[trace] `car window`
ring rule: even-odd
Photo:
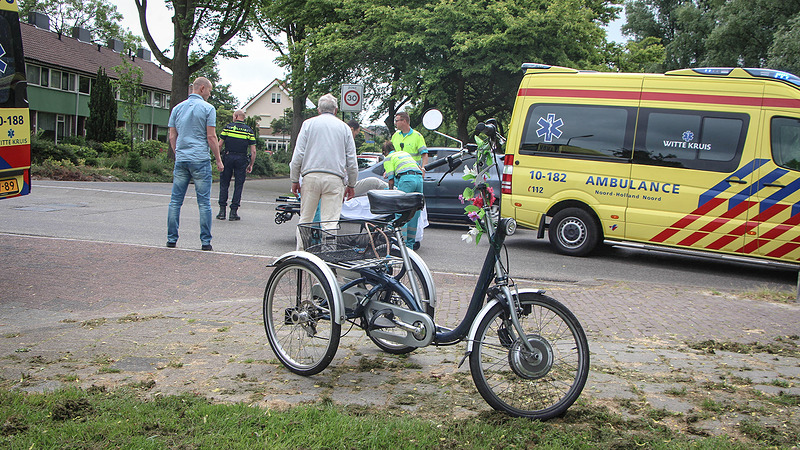
[[[774,117],[771,122],[771,147],[773,159],[778,166],[794,170],[800,170],[800,120],[792,118],[780,117]]]
[[[569,154],[575,157],[596,158],[630,158],[636,110],[632,108],[588,105],[534,104],[529,109],[521,140],[519,153],[529,155],[546,153]]]
[[[739,166],[749,116],[745,114],[678,110],[643,109],[640,112],[640,133],[644,132],[644,137],[637,136],[636,146],[634,150],[634,159],[635,163],[723,172],[731,172]]]

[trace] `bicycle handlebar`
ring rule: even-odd
[[[445,158],[435,160],[424,167],[426,171],[429,171],[433,169],[448,163],[452,155],[449,156]]]

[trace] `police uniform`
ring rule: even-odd
[[[416,161],[408,152],[395,150],[388,155],[384,161],[385,174],[389,180],[393,180],[395,188],[404,192],[423,192],[423,184],[422,171]],[[415,248],[418,221],[421,212],[417,211],[413,217],[403,228],[403,234],[407,248]]]
[[[237,211],[240,205],[242,191],[247,172],[247,168],[250,163],[249,148],[256,143],[254,132],[250,127],[242,122],[232,122],[223,129],[220,136],[224,143],[224,150],[222,156],[224,169],[220,176],[220,191],[219,198],[220,212],[217,218],[225,220],[225,209],[227,205],[228,193],[231,177],[235,178],[233,195],[230,206],[230,220],[238,220]]]

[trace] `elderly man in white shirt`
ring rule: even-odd
[[[299,134],[290,165],[291,192],[296,195],[301,193],[300,176],[303,180],[299,224],[312,222],[318,203],[320,204],[320,220],[328,223],[328,228],[333,228],[340,215],[343,201],[354,197],[354,188],[358,175],[355,144],[350,126],[335,116],[338,109],[337,99],[332,94],[325,94],[318,101],[319,115],[304,121]],[[297,235],[297,249],[303,249],[299,229]]]

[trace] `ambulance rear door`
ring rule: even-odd
[[[795,263],[800,261],[800,183],[800,100],[795,89],[780,85],[768,84],[765,91],[765,106],[762,123],[762,135],[759,140],[759,149],[762,153],[762,163],[758,171],[758,179],[755,196],[758,201],[757,213],[751,220],[755,227],[748,230],[752,235],[746,244],[740,251],[744,254],[751,254]],[[794,92],[795,99],[787,99],[785,95]],[[784,105],[784,107],[771,107],[771,105]],[[795,106],[789,107],[792,102]]]

